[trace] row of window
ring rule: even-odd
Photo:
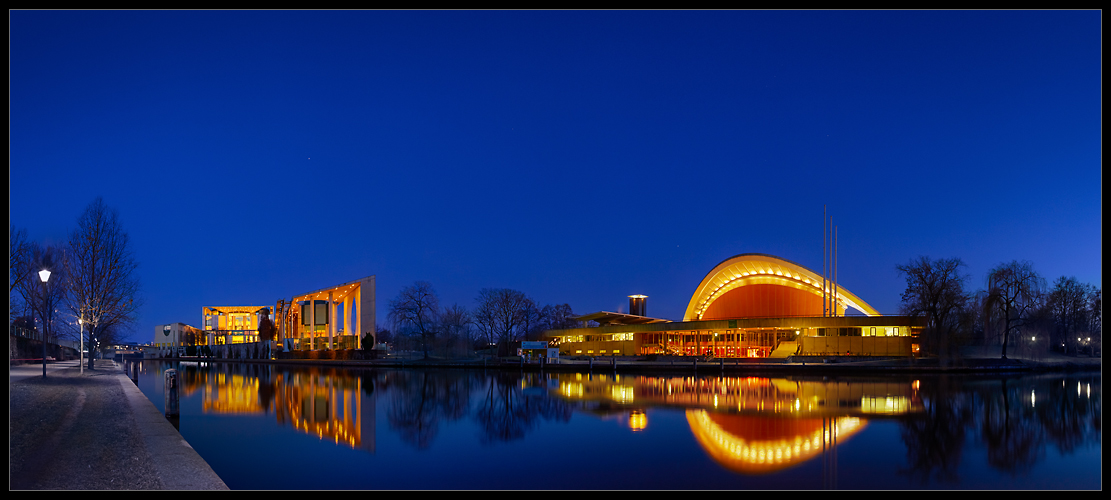
[[[743,333],[741,330],[734,334],[732,330],[726,330],[725,333],[711,333],[694,335],[690,334],[666,334],[662,333],[644,334],[642,341],[646,343],[662,343],[666,340],[688,343],[737,342],[760,341],[770,339],[773,334],[776,340],[793,340],[797,332],[790,330],[764,331]],[[900,327],[841,327],[839,328],[817,328],[817,336],[901,336]],[[627,341],[634,341],[634,333],[620,333],[601,335],[577,335],[563,337],[563,342]]]

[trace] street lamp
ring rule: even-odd
[[[43,378],[46,379],[46,368],[47,348],[46,344],[47,340],[47,322],[46,314],[49,306],[48,289],[48,282],[51,272],[44,269],[38,273],[44,288],[42,316],[43,314],[43,337],[42,341],[43,345],[43,357],[42,361],[43,369]]]
[[[80,372],[82,376],[83,374],[83,338],[83,318],[79,318],[79,341],[80,339],[79,362]]]

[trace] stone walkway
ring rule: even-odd
[[[225,484],[187,443],[170,423],[112,361],[98,360],[95,369],[80,374],[76,361],[49,364],[47,378],[42,378],[42,365],[11,366],[9,374],[9,489],[16,490],[145,490],[154,489],[193,490],[228,489]]]

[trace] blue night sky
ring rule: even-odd
[[[199,326],[204,305],[273,305],[277,299],[376,274],[378,321],[384,325],[389,300],[417,279],[432,282],[443,304],[471,307],[481,287],[521,289],[542,304],[569,303],[576,313],[627,309],[627,294],[648,294],[648,315],[679,320],[697,284],[716,264],[738,253],[774,254],[821,272],[823,205],[839,227],[840,282],[883,313],[896,313],[905,283],[894,267],[920,255],[963,258],[972,288],[982,288],[988,269],[1008,260],[1029,260],[1048,282],[1064,274],[1101,287],[1101,15],[1100,11],[566,12],[259,12],[10,11],[10,223],[38,242],[62,242],[85,206],[99,195],[119,212],[139,263],[145,303],[131,340],[149,341],[154,325],[179,321]]]

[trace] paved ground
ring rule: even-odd
[[[97,369],[80,373],[76,361],[48,364],[47,378],[42,378],[42,365],[11,366],[9,377],[9,489],[147,490],[152,489],[190,490],[227,489],[226,485],[185,441],[178,432],[112,361],[98,360]]]

